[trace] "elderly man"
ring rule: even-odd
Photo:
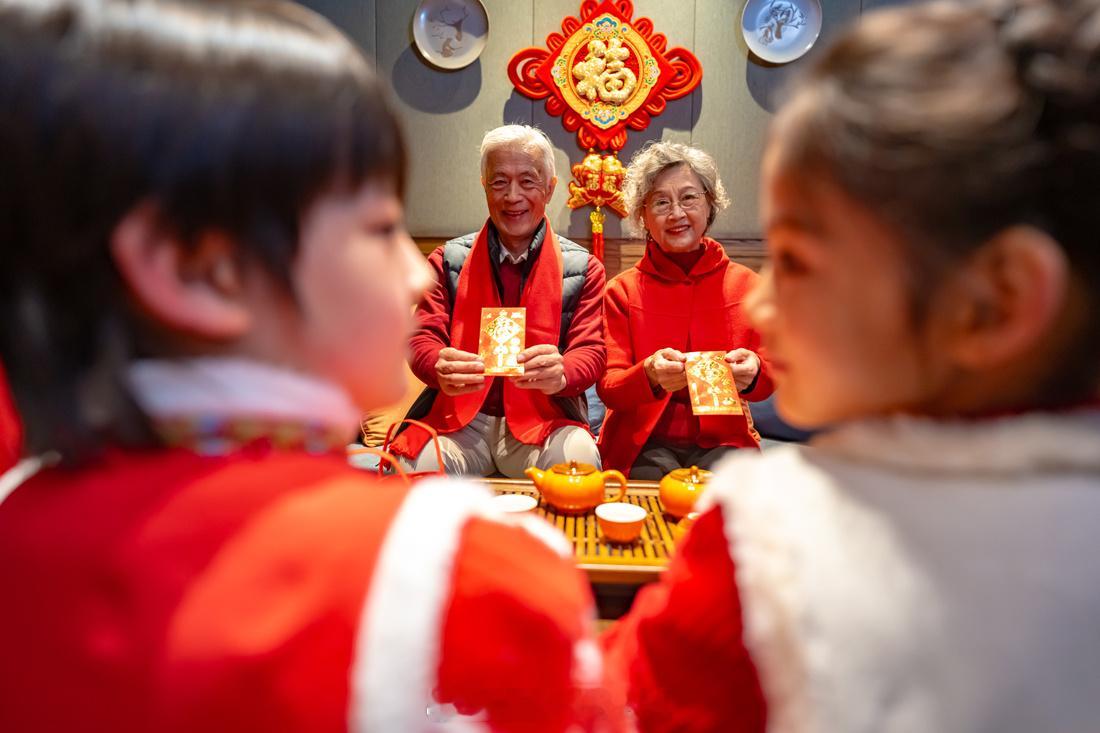
[[[481,145],[481,173],[490,217],[480,231],[448,242],[428,257],[438,282],[417,308],[418,328],[411,342],[411,368],[428,386],[408,414],[432,425],[439,432],[445,472],[518,477],[530,466],[545,468],[558,462],[573,460],[600,466],[599,454],[588,426],[584,392],[603,372],[606,356],[602,330],[602,292],[605,281],[604,267],[584,248],[554,233],[544,213],[556,185],[553,151],[545,133],[526,125],[507,125],[487,132]],[[482,307],[526,307],[526,349],[517,357],[525,371],[520,377],[487,377],[477,348]],[[415,470],[438,470],[436,455],[424,430],[410,426],[392,447]]]

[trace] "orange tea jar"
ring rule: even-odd
[[[673,470],[659,482],[659,498],[666,513],[676,518],[684,517],[692,511],[695,504],[705,489],[707,483],[712,476],[712,472],[695,466]]]

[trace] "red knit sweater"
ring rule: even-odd
[[[758,447],[758,439],[748,413],[742,416],[690,416],[690,409],[663,418],[665,411],[678,409],[668,393],[654,394],[643,367],[644,360],[659,349],[669,347],[684,351],[751,349],[761,358],[761,369],[753,389],[744,396],[754,402],[770,396],[774,387],[766,357],[757,334],[742,311],[741,303],[759,278],[753,271],[731,262],[719,243],[706,237],[703,241],[704,253],[687,273],[651,241],[641,261],[609,282],[605,294],[605,336],[607,348],[607,369],[596,388],[609,410],[599,440],[604,466],[627,472],[660,422],[664,433],[692,437],[700,447]],[[699,424],[672,426],[673,422],[690,420]]]

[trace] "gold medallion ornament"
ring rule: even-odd
[[[546,40],[546,48],[526,48],[515,54],[508,65],[508,77],[519,92],[533,99],[545,99],[548,114],[562,117],[564,128],[577,134],[581,148],[614,151],[621,150],[627,139],[627,128],[644,131],[652,117],[664,112],[667,102],[690,94],[702,80],[702,69],[698,59],[688,50],[678,47],[669,49],[666,35],[657,33],[650,18],[633,18],[633,4],[628,0],[584,0],[579,17],[567,16],[561,23],[562,33],[551,33]]]

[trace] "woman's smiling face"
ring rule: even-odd
[[[646,198],[643,220],[649,235],[662,250],[673,252],[692,251],[699,247],[707,229],[710,210],[703,183],[689,166],[681,164],[670,168],[657,175]]]

